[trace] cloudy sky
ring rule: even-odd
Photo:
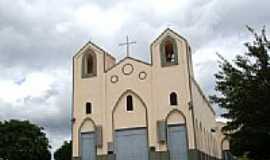
[[[72,76],[71,71],[72,57],[80,47],[90,40],[111,53],[119,60],[125,56],[125,49],[119,47],[117,43],[124,42],[126,34],[138,43],[132,47],[132,56],[145,61],[149,61],[149,45],[165,28],[170,27],[186,38],[192,46],[195,75],[199,83],[207,95],[214,93],[214,79],[213,75],[217,70],[217,58],[215,53],[218,52],[228,59],[232,59],[235,54],[244,52],[243,43],[250,39],[250,35],[245,26],[247,24],[259,30],[264,24],[269,30],[270,22],[270,0],[252,0],[125,0],[11,0],[0,0],[0,120],[17,119],[27,119],[44,127],[54,149],[60,145],[64,139],[70,139],[71,97]],[[219,114],[220,109],[215,108]]]

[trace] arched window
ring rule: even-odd
[[[177,101],[177,94],[174,92],[173,91],[170,95],[170,105],[177,105],[178,104]]]
[[[93,63],[93,59],[92,55],[89,54],[86,59],[86,70],[87,74],[89,74],[93,73],[93,66],[94,68]]]
[[[87,53],[84,54],[82,60],[82,78],[87,78],[91,77],[96,76],[97,70],[97,66],[96,55],[93,51],[89,51],[88,49]]]
[[[92,104],[89,102],[87,102],[86,105],[86,114],[91,114],[92,112]]]
[[[176,42],[173,38],[169,37],[166,37],[161,43],[160,47],[161,55],[161,62],[162,66],[165,66],[174,65],[178,64],[178,59],[177,46]]]
[[[128,95],[126,99],[126,110],[129,111],[133,111],[133,99],[131,95]]]
[[[170,40],[166,40],[164,46],[165,44],[164,48],[165,46],[165,54],[166,62],[169,63],[174,63],[175,59],[175,54],[172,41]]]

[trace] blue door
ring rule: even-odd
[[[82,160],[96,160],[96,150],[95,137],[95,133],[93,132],[89,133],[81,133],[80,147],[81,159]]]
[[[170,155],[170,160],[187,160],[187,150],[186,133],[186,127],[181,125],[168,125],[167,132],[168,143],[168,147]]]
[[[145,128],[141,129],[142,128],[138,129],[133,129],[121,130],[115,131],[115,141],[114,139],[115,145],[114,143],[116,155],[116,160],[148,160],[148,156],[147,137],[147,132]]]

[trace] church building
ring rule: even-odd
[[[191,49],[186,39],[181,36],[171,29],[167,29],[153,41],[150,47],[150,55],[151,59],[150,63],[145,62],[128,56],[118,62],[113,56],[95,44],[91,42],[86,43],[77,53],[73,58],[73,97],[72,120],[72,159],[75,160],[216,160],[227,159],[226,154],[229,150],[229,142],[222,133],[221,129],[224,124],[216,121],[216,114],[194,78]]]

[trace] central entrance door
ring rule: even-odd
[[[131,129],[117,130],[115,132],[115,141],[114,139],[115,144],[116,160],[148,160],[148,156],[147,137],[147,132],[146,128],[133,128],[135,129]]]
[[[81,133],[81,139],[80,143],[81,151],[81,160],[96,160],[96,148],[95,133],[93,132],[89,132],[85,133]]]
[[[170,156],[170,160],[187,160],[187,150],[186,133],[186,127],[183,125],[168,125],[167,132],[168,141],[168,145]]]

